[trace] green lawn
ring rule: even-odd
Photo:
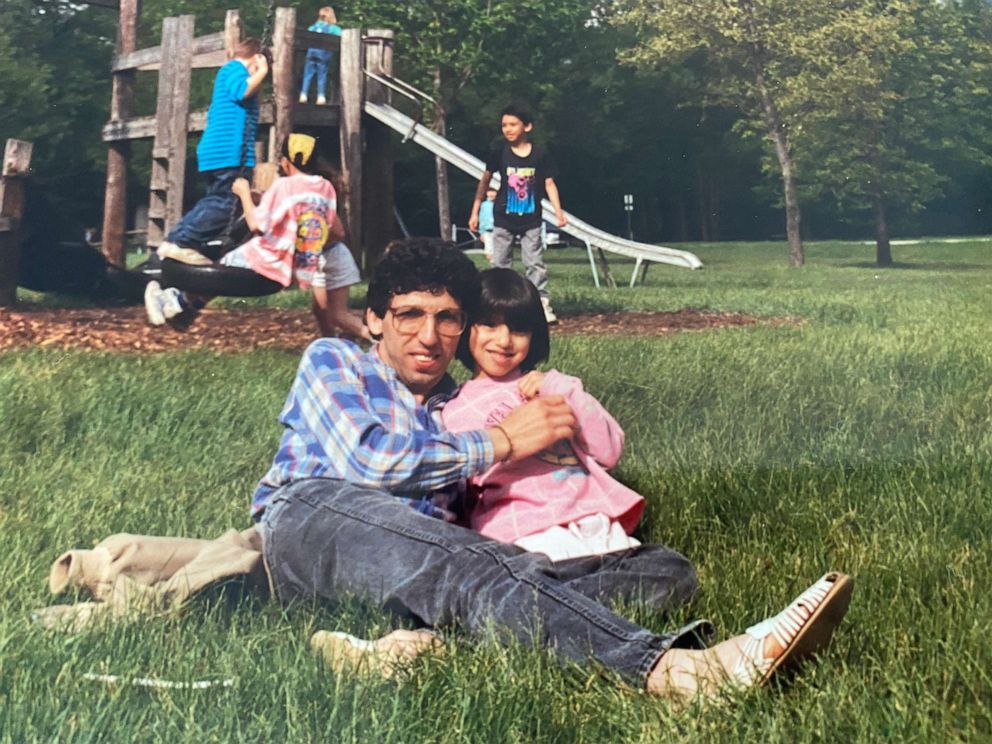
[[[876,270],[870,244],[811,243],[804,270],[789,270],[784,244],[689,245],[707,265],[701,272],[654,265],[638,289],[595,290],[584,252],[573,248],[549,253],[552,287],[558,311],[706,308],[799,318],[802,322],[657,337],[553,337],[552,365],[582,377],[626,428],[628,448],[616,474],[649,499],[640,537],[679,548],[697,564],[704,590],[696,605],[674,619],[631,606],[630,616],[659,631],[688,616],[708,616],[725,632],[735,632],[779,607],[827,569],[845,570],[857,580],[852,608],[827,657],[789,686],[681,714],[593,669],[558,665],[549,654],[458,639],[446,660],[422,663],[404,682],[335,677],[308,654],[307,638],[317,627],[374,635],[390,628],[389,618],[366,606],[278,608],[255,600],[196,602],[182,614],[70,636],[44,632],[30,622],[31,610],[54,601],[45,589],[48,566],[59,553],[120,531],[210,536],[232,526],[246,527],[249,493],[272,457],[280,430],[275,419],[293,376],[297,354],[270,351],[239,355],[192,352],[147,355],[31,350],[0,354],[0,581],[8,593],[0,619],[0,741],[360,741],[529,742],[992,740],[992,643],[987,636],[992,605],[992,241],[895,246],[896,268]],[[235,679],[233,687],[194,691],[111,687],[82,679],[87,672],[176,680]],[[298,305],[306,298],[286,293],[266,302]],[[622,284],[632,264],[615,261],[612,267]]]

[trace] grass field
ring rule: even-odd
[[[650,502],[639,537],[676,547],[696,562],[705,591],[693,607],[672,619],[632,606],[628,614],[657,631],[690,616],[711,618],[724,632],[736,632],[774,610],[829,568],[847,571],[857,580],[852,608],[827,657],[789,686],[681,713],[592,669],[559,665],[546,653],[457,639],[447,659],[422,663],[402,682],[337,677],[310,657],[306,640],[317,627],[374,635],[390,628],[389,618],[357,602],[344,607],[298,607],[287,612],[256,600],[195,602],[182,614],[68,636],[46,632],[31,623],[30,610],[53,602],[46,590],[47,567],[63,549],[88,546],[114,531],[211,536],[231,526],[247,526],[248,497],[274,452],[279,432],[276,417],[296,368],[297,354],[270,351],[237,356],[189,351],[147,356],[29,349],[0,355],[0,583],[7,588],[0,621],[0,741],[291,741],[398,742],[903,741],[992,740],[992,550],[992,242],[897,246],[895,269],[877,270],[870,245],[829,243],[808,245],[808,267],[790,271],[783,244],[692,245],[707,267],[699,273],[656,265],[638,289],[595,290],[581,250],[551,251],[552,288],[559,311],[715,309],[800,318],[803,323],[679,334],[671,337],[555,337],[552,365],[583,378],[627,430],[628,450],[616,473]],[[234,679],[230,688],[159,690],[105,686],[82,678],[89,672],[173,680]],[[288,293],[273,302],[300,303]]]

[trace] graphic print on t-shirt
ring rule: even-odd
[[[513,167],[509,166],[506,168],[507,182],[506,209],[507,214],[533,214],[535,210],[534,185],[536,169],[532,167]]]
[[[328,238],[329,230],[328,222],[321,210],[308,210],[299,216],[295,253],[295,264],[298,266],[316,263]]]

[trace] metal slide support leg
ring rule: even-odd
[[[635,266],[632,272],[629,287],[634,289],[638,276],[638,274],[643,262],[643,259],[637,257],[635,264]]]
[[[587,241],[585,241],[589,261],[593,276],[595,288],[600,288],[600,283],[591,244]]]

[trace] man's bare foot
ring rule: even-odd
[[[844,574],[831,573],[824,576],[800,595],[782,612],[750,628],[744,633],[703,651],[672,649],[664,654],[649,675],[646,684],[648,692],[673,698],[678,702],[687,703],[700,696],[712,697],[729,688],[744,689],[765,684],[775,672],[791,668],[824,649],[847,611],[853,587],[852,579]]]
[[[444,653],[442,640],[433,632],[426,630],[409,630],[400,629],[372,642],[342,632],[317,631],[310,639],[311,646],[337,674],[349,670],[358,674],[377,674],[387,678],[395,676],[405,664],[427,652],[437,657]]]

